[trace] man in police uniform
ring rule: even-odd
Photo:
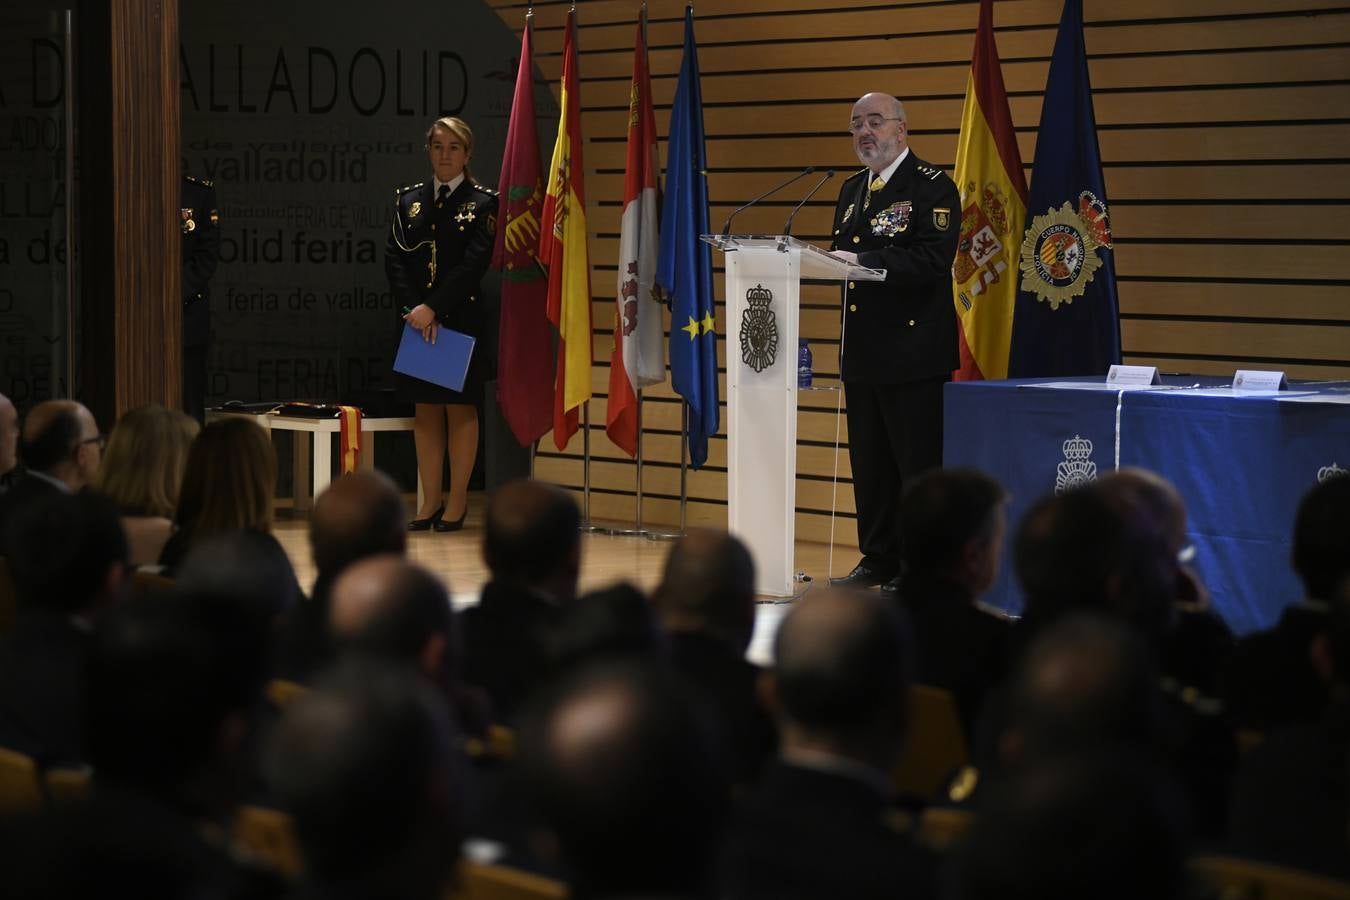
[[[214,188],[211,181],[184,175],[181,190],[180,226],[182,235],[182,404],[184,411],[199,421],[203,421],[205,397],[207,386],[207,358],[210,335],[209,283],[219,262],[220,250],[219,216]]]
[[[836,256],[869,268],[886,269],[885,282],[850,282],[846,292],[841,364],[846,393],[850,450],[862,560],[848,576],[834,581],[855,586],[883,585],[884,590],[896,590],[900,574],[899,503],[904,480],[941,464],[943,386],[960,362],[950,274],[961,228],[958,189],[946,174],[916,157],[907,146],[907,124],[902,103],[890,95],[870,92],[854,104],[849,125],[855,152],[865,168],[844,182],[836,207],[833,248]]]

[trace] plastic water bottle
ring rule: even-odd
[[[807,339],[801,338],[799,342],[798,369],[798,385],[799,389],[811,388],[813,379],[813,357]]]

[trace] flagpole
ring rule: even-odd
[[[689,407],[686,400],[681,403],[682,413],[680,496],[680,522],[678,531],[668,532],[647,531],[646,535],[649,540],[658,541],[665,541],[676,540],[684,536],[686,529],[687,505],[687,490]]]

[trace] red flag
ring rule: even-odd
[[[543,191],[535,119],[530,21],[527,15],[513,102],[499,182],[501,226],[497,229],[492,266],[502,274],[497,393],[502,412],[518,442],[525,447],[544,435],[551,427],[553,399],[553,346],[547,311],[547,280],[536,254],[542,217]]]
[[[657,141],[644,35],[645,10],[637,26],[628,128],[624,204],[622,213],[614,332],[615,344],[611,359],[607,413],[607,432],[612,442],[632,456],[636,456],[638,440],[638,402],[636,392],[642,387],[665,380],[664,337],[660,304],[653,295],[658,245],[657,172]]]
[[[578,428],[579,408],[591,398],[592,326],[587,240],[577,55],[575,47],[575,10],[568,13],[564,50],[559,129],[552,159],[542,215],[543,228],[539,254],[548,272],[548,317],[559,333],[553,432],[555,444],[561,451]]]

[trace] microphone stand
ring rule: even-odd
[[[787,241],[790,237],[792,224],[797,214],[816,192],[829,180],[834,176],[835,172],[832,168],[792,210],[786,222],[777,247],[777,252],[782,252],[786,249]]]
[[[779,191],[803,177],[815,172],[815,166],[808,166],[788,180],[774,187],[738,208],[731,213],[726,221],[721,235],[724,239],[729,236],[732,221],[736,215],[760,202],[769,196]]]

